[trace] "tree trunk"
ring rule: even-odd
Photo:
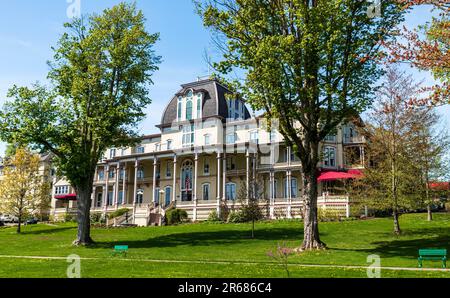
[[[433,217],[432,219],[432,213],[431,206],[429,203],[427,206],[427,215],[428,213],[427,219],[428,221],[432,221]]]
[[[17,233],[20,234],[21,232],[21,225],[22,217],[19,213],[18,220]]]
[[[84,246],[94,243],[90,236],[90,215],[91,201],[92,183],[86,183],[82,186],[75,187],[77,194],[77,216],[78,228],[77,239],[72,243],[77,246],[81,245]]]
[[[399,235],[401,234],[401,231],[399,223],[399,216],[397,210],[394,209],[393,213],[394,227],[394,234]]]
[[[322,249],[327,247],[320,239],[318,226],[317,207],[318,186],[317,179],[317,169],[315,165],[310,168],[309,173],[305,173],[304,178],[305,176],[304,187],[305,185],[304,200],[305,204],[304,205],[304,239],[299,251],[308,250]]]
[[[254,233],[255,225],[255,221],[253,218],[252,223],[252,239],[254,239]]]

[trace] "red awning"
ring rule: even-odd
[[[357,178],[357,176],[353,174],[351,174],[344,172],[337,172],[329,171],[331,172],[326,172],[321,174],[318,178],[317,180],[320,181],[331,181],[343,179],[353,179]]]
[[[349,169],[347,173],[355,176],[360,177],[364,176],[363,172],[361,170],[355,169]]]
[[[431,182],[433,183],[429,183],[429,188],[433,190],[450,190],[450,182]]]
[[[54,196],[55,199],[64,200],[75,200],[77,199],[77,195],[75,194],[66,194],[64,195],[60,195]]]

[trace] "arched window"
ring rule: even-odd
[[[164,202],[165,206],[166,206],[170,205],[171,201],[172,193],[172,187],[168,186],[166,186],[165,189],[164,195],[165,197]]]
[[[209,200],[210,196],[210,183],[204,183],[202,186],[202,199],[206,201]]]
[[[324,161],[323,159],[324,166],[333,167],[337,166],[336,165],[336,149],[337,148],[328,146],[324,148]]]
[[[192,120],[193,106],[192,100],[190,99],[188,99],[186,103],[186,120]]]
[[[200,93],[197,97],[197,119],[198,119],[202,118],[201,111],[202,99]]]
[[[179,97],[178,100],[178,113],[177,111],[178,120],[180,121],[182,117],[182,97]]]
[[[181,178],[180,185],[182,197],[182,201],[192,201],[192,192],[193,180],[192,181],[193,174],[192,176],[193,168],[193,163],[191,160],[187,160],[182,163]]]

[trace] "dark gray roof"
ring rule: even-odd
[[[217,117],[225,119],[228,117],[228,107],[225,95],[230,92],[226,87],[221,84],[217,79],[208,79],[181,85],[182,88],[177,92],[166,107],[163,113],[160,126],[163,127],[170,126],[177,118],[177,108],[178,96],[186,94],[191,88],[194,93],[202,92],[204,94],[202,108],[203,118]],[[250,118],[250,114],[245,106],[245,119]]]

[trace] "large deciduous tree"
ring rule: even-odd
[[[145,27],[145,16],[133,5],[122,3],[109,9],[104,10],[102,14],[83,17],[66,24],[67,32],[63,34],[54,50],[54,59],[49,64],[51,68],[48,76],[51,82],[50,87],[36,85],[31,88],[12,86],[8,95],[14,99],[6,103],[0,116],[2,140],[32,145],[42,150],[53,152],[58,171],[68,179],[76,191],[78,205],[78,234],[74,245],[85,245],[91,243],[89,214],[91,205],[91,196],[96,165],[108,147],[125,146],[133,144],[137,138],[136,124],[145,116],[143,110],[151,101],[148,94],[148,87],[152,84],[151,75],[156,70],[160,59],[152,49],[159,36],[158,34],[149,34]]]
[[[221,75],[229,79],[229,74],[238,69],[245,77],[237,89],[255,110],[265,110],[268,119],[278,118],[281,132],[286,142],[301,160],[304,190],[304,238],[300,250],[320,249],[326,246],[320,239],[317,216],[317,167],[320,160],[319,143],[344,120],[365,109],[373,97],[373,84],[379,76],[380,71],[375,59],[379,54],[381,41],[388,39],[396,25],[402,21],[403,15],[401,5],[394,1],[382,1],[381,15],[373,17],[371,3],[367,1],[338,0],[197,0],[197,7],[206,27],[211,28],[217,38],[217,44],[223,52],[223,59],[214,65]]]
[[[18,218],[17,234],[21,232],[21,223],[27,216],[36,215],[41,211],[49,209],[50,199],[50,194],[51,186],[49,182],[45,180],[40,170],[40,156],[25,149],[20,148],[15,150],[15,154],[6,159],[4,164],[2,180],[0,182],[0,211]]]

